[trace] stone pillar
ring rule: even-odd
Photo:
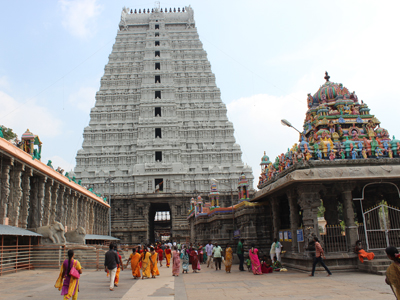
[[[12,169],[10,178],[13,185],[11,193],[11,196],[9,200],[8,214],[9,220],[9,225],[18,227],[21,201],[22,199],[22,189],[21,185],[22,181],[22,173],[24,170],[24,165],[15,163]]]
[[[1,185],[0,212],[0,224],[5,224],[5,221],[8,216],[8,208],[10,192],[10,171],[13,164],[13,160],[7,164],[6,163],[3,158],[0,159],[3,159],[2,173],[0,174],[1,178]]]
[[[93,230],[94,222],[94,203],[91,199],[89,206],[89,214],[88,227],[88,231],[87,231],[89,234],[93,234],[94,228]]]
[[[64,202],[63,200],[64,206],[64,210],[63,208],[64,213],[61,217],[61,223],[65,226],[67,226],[67,230],[71,229],[70,228],[69,226],[70,212],[70,202],[71,190],[70,188],[66,188],[65,190],[64,197]]]
[[[29,214],[30,198],[30,177],[33,176],[33,172],[31,168],[26,167],[24,172],[22,176],[22,199],[20,209],[20,227],[26,229],[28,226],[28,218]]]
[[[94,220],[95,232],[94,234],[99,234],[99,204],[95,204],[95,216]]]
[[[38,223],[38,227],[43,226],[42,223],[43,214],[45,197],[45,184],[47,180],[47,177],[39,177],[38,180],[38,191],[37,198],[38,204],[37,211],[38,215],[37,217]]]
[[[273,238],[277,238],[279,240],[280,221],[279,209],[279,205],[278,198],[274,197],[271,197],[271,207],[272,211],[273,227],[273,234],[274,234]]]
[[[88,202],[87,197],[84,196],[82,199],[82,226],[85,230],[85,231],[87,230],[88,212],[87,206]]]
[[[29,210],[28,223],[28,228],[36,228],[39,226],[39,222],[37,218],[38,214],[38,176],[37,178],[36,176],[31,178],[30,183],[30,202],[29,200],[30,206]]]
[[[346,227],[346,234],[347,244],[349,252],[353,251],[355,244],[358,238],[357,229],[354,219],[354,215],[352,191],[355,185],[349,184],[341,184],[340,187],[343,203],[344,219]]]
[[[79,227],[83,227],[83,196],[80,195],[78,198],[78,206],[77,215],[77,228]]]
[[[297,230],[300,224],[299,212],[296,192],[292,189],[290,189],[286,191],[286,193],[290,208],[290,219],[292,238],[292,252],[298,252],[297,235]]]
[[[58,190],[60,185],[58,182],[54,182],[51,195],[51,201],[50,218],[49,223],[50,225],[54,223],[56,219],[56,213],[58,197]]]
[[[57,221],[65,225],[62,221],[63,220],[64,212],[64,200],[65,186],[60,184],[58,192],[56,214],[56,218],[55,216],[56,221]]]
[[[45,194],[43,210],[42,226],[46,226],[50,224],[51,206],[52,191],[52,187],[54,182],[52,179],[48,178],[45,188]]]
[[[302,210],[303,214],[304,236],[304,248],[308,247],[308,243],[312,240],[314,236],[320,238],[318,226],[318,208],[321,203],[320,191],[323,187],[320,185],[309,185],[303,184],[298,187],[298,193],[299,197],[298,202]]]
[[[74,205],[73,220],[72,229],[74,230],[78,228],[78,211],[79,195],[76,193],[75,192],[74,199]]]

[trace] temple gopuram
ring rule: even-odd
[[[333,270],[344,270],[363,269],[370,272],[380,273],[380,269],[372,261],[358,266],[353,250],[357,240],[361,240],[364,249],[375,252],[379,256],[388,245],[400,247],[400,212],[399,208],[400,160],[399,155],[400,141],[390,137],[388,130],[381,127],[379,119],[371,113],[367,104],[342,84],[331,82],[327,71],[324,77],[326,81],[314,95],[307,94],[307,109],[302,132],[299,135],[299,141],[271,162],[265,152],[261,160],[261,173],[258,186],[259,190],[250,201],[265,206],[265,211],[271,214],[271,239],[278,238],[282,243],[286,252],[282,259],[284,264],[306,270],[311,269],[310,250],[309,243],[315,235],[321,240],[327,255],[326,264]]]

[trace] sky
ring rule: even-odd
[[[301,130],[307,108],[306,97],[308,93],[314,94],[324,82],[324,72],[328,70],[331,81],[341,83],[365,102],[391,135],[400,136],[398,121],[400,110],[400,91],[398,87],[400,64],[399,19],[400,1],[288,1],[236,1],[161,1],[162,8],[192,6],[198,32],[209,60],[224,102],[228,109],[228,117],[235,127],[235,137],[243,152],[242,160],[252,168],[256,183],[260,170],[259,164],[265,150],[271,161],[299,140],[295,130],[281,125],[280,120],[286,119]],[[0,124],[10,127],[20,136],[27,129],[38,135],[43,143],[42,161],[52,160],[54,167],[60,166],[66,170],[74,169],[76,152],[82,147],[84,127],[88,125],[90,109],[94,106],[96,93],[115,40],[123,7],[147,9],[156,6],[154,1],[87,0],[15,1],[0,0]]]

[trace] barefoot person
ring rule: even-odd
[[[312,273],[308,276],[314,276],[315,270],[317,263],[320,263],[325,269],[328,273],[328,276],[331,276],[332,274],[328,268],[325,264],[323,260],[325,257],[324,252],[321,246],[317,237],[314,237],[315,250],[316,252],[314,259],[312,270]]]
[[[166,264],[166,265],[169,269],[171,257],[171,250],[169,246],[170,245],[167,245],[165,250]]]
[[[82,269],[78,260],[74,260],[74,250],[68,250],[68,259],[64,260],[63,264],[61,265],[60,272],[59,276],[56,282],[55,287],[61,290],[61,295],[64,295],[64,299],[71,299],[76,300],[78,299],[79,283],[79,279],[69,275],[72,267],[73,267],[82,275]]]
[[[186,272],[187,273],[188,273],[189,265],[189,255],[185,246],[183,246],[182,249],[180,259],[181,257],[182,263],[182,273]]]
[[[132,273],[133,278],[136,279],[140,278],[140,266],[139,261],[140,263],[141,256],[138,252],[137,254],[136,248],[133,248],[129,258],[127,261],[127,265],[130,261],[131,265]]]
[[[252,269],[254,275],[261,275],[264,273],[262,273],[260,261],[258,257],[258,249],[256,248],[255,247],[253,243],[251,246],[251,248],[249,251],[249,257],[251,261],[251,265]]]
[[[358,256],[359,259],[361,263],[363,263],[365,258],[366,258],[369,260],[370,260],[374,259],[375,255],[373,252],[367,252],[362,248],[362,244],[360,240],[359,239],[356,243],[354,251]]]
[[[119,259],[119,263],[117,265],[117,269],[115,277],[114,285],[117,287],[118,287],[119,281],[120,271],[122,270],[123,272],[123,267],[122,258],[118,251],[117,246],[118,245],[114,245],[114,250],[117,254]]]
[[[233,261],[233,251],[229,244],[226,245],[226,246],[224,258],[225,258],[224,262],[225,266],[225,269],[227,273],[229,273],[231,272],[231,268]]]
[[[154,276],[159,276],[160,274],[157,266],[158,260],[158,254],[153,247],[150,247],[150,255],[151,253],[150,259],[150,263],[152,278],[157,278]]]
[[[172,265],[173,263],[172,270],[172,275],[175,276],[179,276],[180,268],[180,260],[179,253],[177,249],[177,246],[174,246],[174,250],[172,252]]]
[[[150,278],[151,271],[150,258],[151,254],[148,252],[147,247],[144,247],[141,256],[142,268],[141,266],[142,272],[142,281],[146,276],[146,278]]]

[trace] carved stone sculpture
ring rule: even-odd
[[[65,237],[67,241],[67,242],[72,243],[85,244],[85,240],[86,232],[84,228],[82,227],[78,227],[78,228],[72,231],[69,231],[65,233]]]
[[[39,227],[36,230],[36,232],[42,235],[42,243],[50,243],[49,240],[53,243],[58,243],[56,244],[64,243],[66,242],[65,235],[65,231],[64,227],[61,223],[56,221],[51,225]]]

